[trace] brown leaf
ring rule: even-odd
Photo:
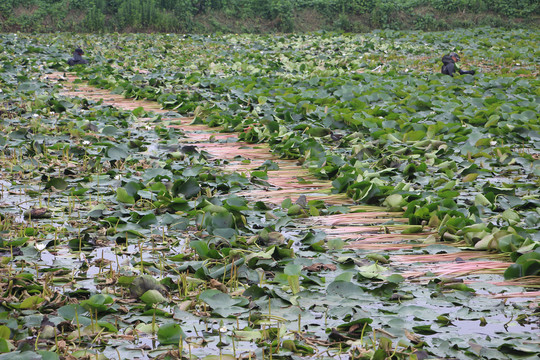
[[[210,282],[209,286],[214,289],[216,289],[224,293],[228,293],[228,290],[226,286],[220,282],[214,279],[211,279]]]
[[[74,326],[70,321],[62,321],[64,322],[60,322],[57,326],[58,331],[61,333],[68,333],[74,331],[76,328],[75,324]]]
[[[173,350],[171,350],[167,352],[159,355],[156,357],[155,358],[156,360],[173,359],[182,359],[182,357],[179,352],[180,351]]]
[[[354,324],[348,329],[348,333],[350,334],[354,334],[357,330],[361,330],[361,328],[360,324],[356,323],[358,324]],[[363,329],[363,324],[362,327]]]
[[[421,338],[418,336],[411,333],[407,330],[405,328],[405,334],[408,339],[412,342],[416,344],[422,343],[423,342]]]
[[[25,212],[27,217],[29,217],[33,219],[48,218],[52,217],[51,216],[51,213],[49,212],[47,208],[33,208]]]
[[[83,358],[79,358],[79,359],[71,355],[68,355],[60,357],[61,359],[62,360],[78,360]]]
[[[210,312],[200,311],[196,311],[192,313],[195,314],[193,315],[200,317],[210,317]]]
[[[192,300],[187,300],[182,302],[181,302],[178,306],[180,310],[185,311],[187,311],[192,308],[193,302]]]
[[[66,350],[67,346],[67,345],[66,341],[62,340],[59,340],[57,343],[57,348],[59,351],[60,352],[64,352]]]
[[[337,267],[336,266],[332,264],[314,263],[314,264],[305,267],[302,269],[307,271],[314,272],[319,272],[325,270],[329,270],[333,271],[337,269]]]
[[[138,302],[138,299],[133,299],[129,298],[131,299],[117,299],[116,302],[119,303],[129,304]]]
[[[340,333],[336,328],[332,328],[331,331],[331,332],[328,336],[328,338],[334,341],[341,342],[351,340],[355,340],[355,339],[348,336],[346,336]]]
[[[94,264],[99,267],[100,266],[104,267],[111,263],[111,260],[106,259],[102,258],[97,258],[99,259],[94,260]]]

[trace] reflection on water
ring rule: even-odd
[[[511,319],[503,316],[496,316],[494,317],[486,318],[487,324],[483,326],[481,325],[479,320],[462,320],[452,321],[453,326],[459,329],[459,333],[462,335],[467,335],[492,336],[496,334],[503,334],[518,333],[523,334],[525,333],[538,334],[538,325],[530,324],[526,324],[522,325]]]
[[[123,267],[129,265],[129,261],[133,257],[129,255],[124,255],[115,253],[111,247],[101,247],[93,250],[91,254],[88,257],[95,260],[98,260],[102,259],[107,261],[106,265],[103,261],[100,266],[90,266],[87,272],[87,276],[91,277],[96,275],[104,269],[110,269],[111,267],[115,271],[119,271]],[[134,245],[129,245],[126,253],[133,253],[138,248]]]
[[[0,180],[0,207],[13,209],[17,212],[12,213],[15,215],[14,221],[20,223],[24,222],[24,212],[32,207],[32,198],[26,194],[21,186],[14,186],[9,182],[4,180]]]
[[[42,252],[41,250],[41,261],[42,261],[46,264],[44,265],[52,266],[55,259],[55,256],[48,251],[47,250],[43,250]]]

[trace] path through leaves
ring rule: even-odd
[[[137,350],[150,357],[173,358],[177,350],[203,357],[207,354],[248,358],[253,355],[262,358],[271,351],[276,356],[308,356],[339,358],[416,354],[419,359],[430,353],[440,358],[490,354],[495,357],[515,353],[525,356],[534,354],[538,348],[537,323],[524,307],[537,306],[531,299],[539,295],[502,281],[501,273],[511,264],[505,257],[481,251],[470,251],[440,240],[428,226],[408,225],[401,212],[390,212],[385,208],[359,206],[343,194],[332,194],[330,183],[315,178],[295,160],[276,158],[266,144],[254,144],[238,141],[237,134],[193,123],[193,117],[180,117],[173,112],[160,109],[156,102],[130,99],[78,82],[74,76],[58,73],[48,77],[50,81],[58,81],[65,87],[62,96],[83,98],[116,108],[146,114],[137,120],[151,131],[155,129],[174,129],[182,133],[171,153],[186,158],[195,153],[212,160],[214,170],[231,177],[240,174],[251,180],[251,184],[234,194],[260,210],[282,208],[279,213],[268,211],[266,216],[277,224],[273,232],[263,231],[236,250],[229,242],[229,265],[212,269],[212,262],[224,261],[218,244],[204,243],[205,235],[198,231],[199,240],[186,236],[196,254],[192,257],[178,254],[177,283],[193,285],[176,289],[169,287],[169,295],[157,288],[142,301],[152,305],[166,302],[165,314],[172,313],[173,320],[184,329],[181,339],[177,328],[169,327],[163,332],[147,329],[164,313],[153,312],[154,319],[130,331],[147,335],[135,348],[120,346],[124,354]],[[220,204],[212,213],[213,234],[229,235],[215,224],[230,222],[231,200],[226,212]],[[188,263],[205,258],[204,270],[198,269],[199,276],[191,277]],[[186,181],[178,192],[189,193],[192,185],[195,196],[202,189]],[[154,247],[159,259],[170,257],[168,248]],[[164,267],[156,279],[167,279],[164,270],[172,273],[175,269]],[[246,257],[234,257],[232,252],[245,252]],[[126,247],[134,246],[126,234]],[[239,202],[238,208],[245,209],[246,202]],[[126,300],[119,298],[115,302],[121,305]],[[141,253],[141,265],[147,261]],[[166,344],[177,345],[167,350]],[[155,256],[147,262],[155,264]],[[248,216],[241,221],[252,221]]]

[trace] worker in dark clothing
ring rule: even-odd
[[[85,59],[81,57],[84,53],[82,49],[78,48],[74,50],[73,57],[68,60],[68,65],[73,66],[73,65],[82,64],[86,64],[89,62]]]
[[[454,52],[450,53],[450,54],[443,56],[442,60],[443,64],[441,71],[443,75],[444,74],[449,75],[453,77],[456,71],[463,75],[464,74],[469,74],[473,75],[475,74],[475,70],[464,71],[464,70],[459,69],[458,65],[457,64],[460,60],[460,59],[459,55]]]

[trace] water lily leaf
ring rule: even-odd
[[[355,337],[359,337],[367,332],[371,332],[371,328],[370,324],[374,321],[370,318],[361,318],[350,322],[344,323],[337,326],[337,330],[342,331],[346,331],[349,336]]]
[[[151,225],[157,224],[158,222],[157,217],[153,214],[145,214],[138,222],[138,224],[144,227],[148,227]]]
[[[409,226],[402,231],[402,234],[413,234],[422,232],[423,228],[422,226],[418,225],[412,225],[410,226]]]
[[[238,196],[231,196],[224,200],[224,202],[225,206],[231,210],[233,210],[240,211],[249,209],[247,205],[247,200]]]
[[[235,336],[242,340],[247,341],[262,339],[262,335],[261,331],[252,330],[248,331],[235,330],[234,333]]]
[[[117,333],[118,331],[118,330],[113,324],[103,321],[98,321],[97,323],[99,327],[104,329],[112,333]]]
[[[215,213],[227,213],[228,211],[225,207],[213,204],[206,205],[203,209],[204,212]]]
[[[108,125],[104,127],[103,127],[102,131],[101,129],[102,134],[109,136],[115,136],[119,129],[112,125]]]
[[[172,188],[173,196],[178,196],[179,194],[183,194],[187,200],[199,194],[201,189],[198,183],[194,177],[191,177],[187,180],[179,180],[175,181]]]
[[[286,265],[284,269],[284,273],[288,275],[299,275],[301,274],[302,266],[300,265],[290,263]]]
[[[510,279],[522,277],[527,276],[534,276],[540,274],[540,248],[537,248],[536,250],[522,255],[517,259],[515,264],[510,265],[504,274],[505,279]]]
[[[516,251],[525,243],[526,239],[516,234],[508,234],[499,238],[498,243],[499,243],[499,247],[502,252],[508,252],[508,253]]]
[[[294,340],[283,340],[282,347],[294,353],[304,354],[306,355],[315,353],[315,349],[312,348],[308,346],[302,344],[298,341]]]
[[[413,328],[412,328],[416,333],[424,335],[431,335],[436,333],[438,332],[432,329],[431,330],[431,325],[421,325],[417,326],[413,326]]]
[[[233,215],[227,212],[225,213],[216,213],[211,216],[211,223],[214,228],[231,228],[234,224],[234,220]]]
[[[212,233],[213,235],[221,237],[225,239],[233,239],[234,236],[237,235],[237,231],[235,229],[231,228],[216,228],[212,230]]]
[[[520,222],[520,216],[514,211],[510,209],[508,209],[504,211],[501,216],[506,220],[508,221],[509,225],[514,225]]]
[[[503,353],[518,357],[528,357],[538,353],[538,347],[534,345],[520,344],[505,343],[496,348]]]
[[[401,275],[397,274],[393,274],[389,276],[386,279],[388,282],[396,284],[402,283],[405,279]]]
[[[300,292],[300,287],[299,276],[297,275],[288,275],[287,278],[287,280],[293,294],[294,295],[295,295]]]
[[[312,136],[315,137],[322,137],[328,135],[333,132],[329,129],[320,127],[312,127],[308,129],[307,128],[307,133]]]
[[[145,293],[149,290],[156,290],[162,293],[166,293],[166,289],[164,285],[163,285],[156,279],[149,275],[143,275],[136,278],[131,282],[130,287],[131,297],[139,298]]]
[[[289,216],[293,216],[298,215],[302,213],[302,208],[300,205],[296,204],[292,204],[288,209],[287,214]]]
[[[182,339],[187,339],[186,335],[178,324],[174,323],[169,323],[160,326],[157,332],[158,340],[161,344],[168,345],[166,344],[178,345]]]
[[[9,339],[10,337],[11,331],[8,327],[4,325],[0,325],[0,338],[5,339]]]
[[[248,299],[242,298],[233,298],[227,294],[220,292],[222,291],[210,289],[204,291],[199,295],[199,299],[207,303],[213,310],[213,312],[223,317],[227,317],[233,314],[238,313],[243,313],[248,311],[248,309],[242,307],[249,303]]]
[[[37,351],[37,352],[42,358],[40,359],[45,360],[58,360],[60,359],[59,355],[55,352],[47,351]]]
[[[50,178],[49,181],[47,181],[45,185],[45,189],[49,189],[53,187],[58,190],[64,190],[68,187],[68,183],[63,179],[61,178]]]
[[[129,195],[126,189],[119,187],[121,188],[117,188],[117,200],[120,202],[127,204],[135,204],[135,199],[133,196]]]
[[[39,306],[38,305],[45,301],[45,299],[39,296],[31,296],[24,299],[19,306],[20,309],[35,309]]]
[[[387,206],[391,209],[400,209],[400,207],[404,205],[404,199],[402,195],[400,194],[393,194],[389,196],[388,196],[383,203],[383,205]]]
[[[97,218],[101,217],[103,214],[104,210],[108,209],[107,208],[104,204],[97,204],[87,213],[88,217]]]
[[[478,177],[478,173],[470,173],[463,177],[462,182],[470,182],[474,181]]]
[[[144,323],[140,323],[134,328],[138,331],[147,334],[155,334],[158,329],[159,329],[159,325],[154,323],[147,323],[149,324]]]
[[[359,275],[365,278],[370,279],[385,279],[382,275],[382,273],[386,272],[388,269],[384,267],[377,264],[371,264],[373,265],[363,266],[358,269],[359,273]]]
[[[337,238],[335,239],[329,239],[327,242],[327,246],[329,250],[338,250],[343,249],[345,245],[345,241],[343,239]]]
[[[87,310],[81,306],[79,305],[72,304],[68,305],[65,305],[61,307],[57,310],[59,316],[60,316],[67,320],[71,321],[76,319],[76,317],[79,317],[79,321],[82,316],[83,315],[87,313]]]
[[[482,194],[479,193],[475,195],[475,199],[474,204],[477,205],[488,206],[492,206],[492,202],[491,202]]]
[[[208,355],[201,359],[204,360],[235,360],[238,358],[233,355],[229,354],[222,354],[218,355]]]
[[[99,311],[105,311],[109,309],[109,305],[113,303],[113,299],[111,296],[102,294],[95,294],[88,299],[80,302],[81,306],[85,308],[90,310],[91,309]]]
[[[446,284],[443,284],[440,286],[446,289],[452,289],[462,291],[470,292],[474,292],[476,291],[472,288],[463,283],[450,283]]]
[[[26,360],[26,359],[30,360],[34,360],[36,358],[33,356],[26,356],[19,353],[19,354],[15,353],[10,353],[10,352],[15,349],[15,346],[5,338],[0,338],[0,353],[9,353],[11,354],[7,356],[10,356],[8,357],[0,356],[0,358],[9,359],[11,358],[12,360],[15,355],[18,359]]]
[[[267,292],[262,288],[256,285],[253,285],[244,291],[243,296],[246,297],[250,297],[256,300],[262,297],[267,295]]]
[[[146,115],[146,110],[145,112],[144,107],[140,106],[132,110],[132,113],[137,117],[141,117],[145,115]],[[138,75],[135,75],[132,79],[132,80],[137,81],[137,80],[142,81],[145,79],[141,77],[137,79]]]
[[[161,293],[157,290],[152,289],[145,292],[140,298],[145,304],[150,305],[158,304],[166,301],[166,300]]]
[[[485,236],[479,241],[474,245],[475,249],[482,250],[486,250],[490,249],[494,250],[498,249],[498,242],[494,235],[492,234],[488,234]]]
[[[354,274],[352,273],[354,272],[346,271],[342,273],[335,277],[334,281],[336,282],[341,281],[346,282],[350,282],[352,279]]]
[[[328,285],[327,289],[327,293],[338,296],[346,298],[355,299],[359,299],[363,296],[365,296],[364,290],[359,286],[350,282],[340,281],[334,281]]]
[[[366,254],[366,258],[376,262],[384,264],[388,264],[390,262],[389,257],[388,255],[384,255],[376,253]]]
[[[415,130],[417,131],[412,131],[405,133],[404,137],[404,141],[417,141],[421,140],[425,138],[426,134],[424,131],[420,130]]]
[[[0,239],[0,242],[1,246],[6,247],[18,247],[24,245],[30,239],[27,237],[19,237],[17,238],[16,238],[11,241],[5,241],[4,239]]]
[[[209,248],[207,243],[202,241],[196,240],[190,242],[190,247],[194,249],[200,257],[201,256],[203,259],[206,258],[220,259],[224,257],[221,253],[214,249]]]
[[[129,154],[127,150],[122,147],[118,146],[112,146],[108,148],[106,153],[107,157],[113,160],[126,160]]]

